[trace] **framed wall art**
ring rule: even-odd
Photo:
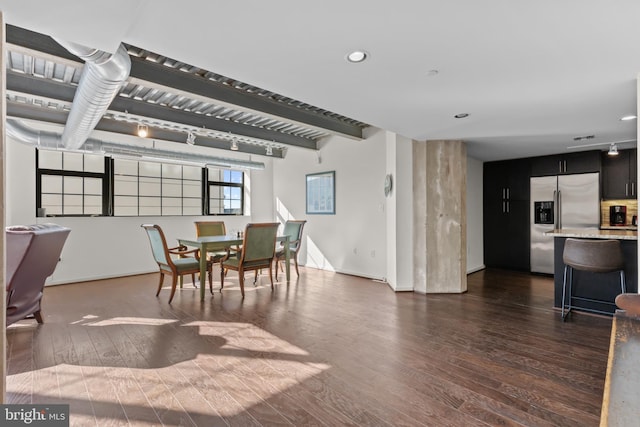
[[[329,172],[325,172],[306,175],[306,214],[335,214],[335,170]]]

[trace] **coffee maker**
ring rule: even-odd
[[[610,207],[610,226],[622,226],[626,225],[626,206],[622,205],[614,205]]]

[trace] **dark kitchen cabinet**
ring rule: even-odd
[[[483,203],[484,227],[484,260],[487,267],[503,268],[528,271],[530,267],[529,209],[530,177],[530,162],[527,158],[507,161],[490,162],[484,163],[484,199]]]
[[[531,176],[543,176],[568,174],[600,172],[601,168],[600,150],[589,151],[547,156],[536,157],[531,159]]]
[[[606,200],[609,199],[635,199],[638,193],[637,182],[637,149],[631,149],[629,150],[619,150],[618,156],[609,156],[606,151],[602,153],[602,198]]]

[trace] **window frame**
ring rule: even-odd
[[[245,183],[245,174],[243,171],[229,168],[214,168],[222,171],[239,172],[242,177],[241,183],[236,183],[229,181],[223,181],[209,180],[209,167],[204,167],[203,178],[206,178],[206,183],[205,188],[206,192],[204,199],[206,203],[204,215],[211,216],[240,216],[244,215],[245,201],[244,187]],[[211,213],[211,207],[210,205],[212,188],[226,188],[224,187],[233,188],[240,188],[240,206],[239,213],[235,213],[231,212],[227,213]],[[235,200],[234,198],[229,200]]]
[[[245,172],[240,169],[205,167],[200,168],[202,172],[200,183],[201,188],[200,205],[200,212],[196,214],[162,214],[162,200],[164,196],[160,193],[159,197],[161,201],[159,214],[141,215],[139,203],[137,215],[115,215],[115,186],[116,182],[115,163],[116,159],[109,156],[104,156],[104,172],[91,172],[69,171],[58,169],[40,168],[39,163],[40,149],[35,149],[36,171],[36,217],[42,206],[42,176],[64,176],[88,178],[97,178],[102,180],[102,205],[101,214],[46,214],[47,217],[133,217],[162,216],[166,217],[175,216],[244,216],[245,204],[245,185],[246,181]],[[222,188],[220,187],[239,188],[240,194],[240,212],[216,213],[210,211],[210,195],[213,188]],[[225,181],[209,181],[209,169],[221,170],[221,176],[226,171],[230,172],[229,182]],[[240,173],[242,178],[240,183],[230,182],[234,173]],[[185,197],[183,192],[179,198],[181,202],[181,209],[184,213],[184,203]],[[132,159],[128,161],[138,162],[138,174],[136,178],[140,179],[139,169],[141,160]],[[161,165],[175,165],[170,162],[153,162]],[[184,190],[184,169],[183,174],[179,180]],[[143,196],[138,193],[135,197],[139,200]],[[186,197],[186,199],[195,200],[195,197]],[[64,187],[61,195],[64,201]],[[162,186],[162,176],[159,177]],[[196,181],[187,179],[187,181]]]
[[[72,177],[102,179],[102,186],[101,184],[102,193],[101,197],[102,203],[101,214],[84,214],[49,214],[45,216],[58,217],[88,217],[109,216],[109,173],[107,157],[104,158],[105,163],[104,168],[104,172],[94,172],[74,171],[59,169],[40,168],[39,163],[40,149],[35,149],[36,175],[36,217],[42,206],[42,182],[43,176],[51,176]],[[61,194],[62,198],[62,212],[64,212],[64,188]],[[85,195],[83,190],[83,200]]]

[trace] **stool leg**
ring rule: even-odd
[[[567,280],[568,266],[565,265],[564,272],[563,281],[561,311],[561,315],[564,322],[565,319],[565,304],[566,288]]]

